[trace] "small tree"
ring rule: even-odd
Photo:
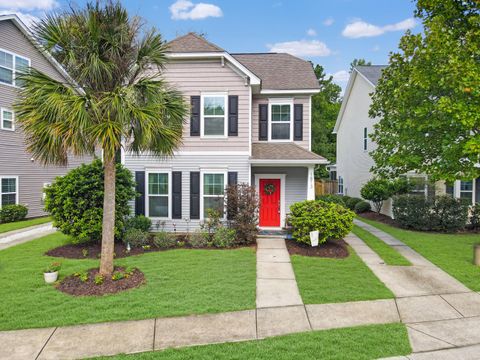
[[[377,213],[381,213],[380,212],[383,206],[383,202],[391,197],[394,193],[394,187],[391,181],[384,179],[371,179],[362,187],[361,191],[361,195],[363,198],[372,202]]]
[[[237,242],[239,244],[250,244],[255,242],[258,231],[258,197],[254,186],[242,183],[237,185],[229,185],[226,190],[227,216],[231,227],[236,230]]]

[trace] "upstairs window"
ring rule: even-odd
[[[202,132],[202,136],[209,137],[223,137],[227,136],[226,132],[227,128],[226,124],[227,102],[227,95],[202,95],[201,101],[202,111],[202,124],[201,128]]]
[[[5,130],[14,131],[14,114],[11,110],[5,109],[1,108],[3,109],[0,109],[0,129]]]
[[[363,150],[366,151],[367,151],[368,147],[368,132],[367,127],[365,127],[363,133]]]
[[[4,206],[9,205],[17,204],[18,196],[18,181],[16,177],[0,177],[0,208]]]
[[[17,75],[26,72],[30,66],[30,60],[28,59],[0,49],[0,83],[12,85],[20,87],[22,84],[20,80],[15,79]]]
[[[292,141],[292,123],[293,125],[292,116],[293,118],[292,103],[284,104],[278,103],[274,103],[270,105],[270,140],[285,141]]]

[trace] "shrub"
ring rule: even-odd
[[[150,228],[151,228],[152,224],[151,220],[143,215],[138,215],[127,219],[125,226],[127,230],[128,229],[133,228],[141,230],[147,232],[149,232]]]
[[[176,237],[172,234],[169,233],[165,231],[160,231],[154,235],[153,242],[156,247],[161,248],[171,248],[176,246]]]
[[[427,230],[431,229],[431,215],[432,201],[421,195],[400,195],[393,198],[392,210],[395,219],[401,227],[419,230]]]
[[[468,220],[468,204],[467,204],[461,200],[453,198],[454,197],[444,195],[444,196],[436,196],[433,204],[432,215],[433,219],[432,224],[432,230],[447,232],[455,232],[464,228]]]
[[[145,232],[139,229],[132,228],[127,230],[123,238],[124,243],[128,243],[133,247],[140,247],[144,245],[148,245],[148,233]]]
[[[480,204],[477,204],[470,209],[469,224],[469,228],[476,230],[480,229]]]
[[[290,208],[289,222],[293,229],[292,235],[296,241],[303,243],[310,244],[310,231],[319,230],[319,243],[323,243],[329,239],[340,239],[350,232],[353,226],[353,219],[355,215],[352,211],[340,205],[317,200],[308,200],[293,204]]]
[[[379,214],[381,210],[383,205],[383,202],[389,198],[394,194],[394,190],[392,184],[389,180],[383,179],[370,179],[361,189],[361,196],[365,199],[373,202],[375,211]]]
[[[207,247],[209,240],[210,242],[210,237],[208,233],[205,231],[198,229],[192,233],[189,238],[189,242],[192,247],[195,248],[200,248]]]
[[[240,245],[246,245],[255,243],[258,232],[258,197],[254,186],[250,186],[247,184],[239,184],[237,185],[229,185],[226,190],[227,208],[227,218],[229,221],[230,227],[236,231],[236,242]]]
[[[207,209],[207,217],[200,225],[201,229],[205,231],[210,235],[212,236],[221,225],[221,214],[218,210],[212,209],[208,208],[210,209]]]
[[[105,279],[103,275],[99,274],[97,274],[96,276],[95,274],[94,281],[95,285],[101,285],[103,284]]]
[[[363,213],[371,210],[371,206],[369,202],[361,200],[361,201],[356,203],[354,209],[355,213]]]
[[[345,200],[345,204],[348,209],[353,210],[355,209],[356,204],[362,201],[362,199],[354,197],[351,197]]]
[[[0,223],[5,223],[19,221],[25,219],[28,213],[28,209],[26,206],[18,204],[14,204],[10,205],[7,205],[3,206],[0,210]]]
[[[45,208],[51,215],[54,221],[54,225],[62,232],[73,237],[75,242],[96,241],[101,241],[103,209],[104,180],[103,163],[98,159],[89,164],[84,164],[70,171],[64,176],[56,178],[52,185],[46,188]],[[131,172],[120,164],[116,164],[115,226],[115,237],[121,238],[125,219],[130,213],[129,201],[135,197],[134,182]]]
[[[326,195],[320,195],[316,197],[316,200],[324,201],[325,202],[339,204],[339,205],[346,206],[345,201],[345,197],[340,195],[324,194]]]
[[[220,248],[231,247],[235,245],[236,239],[236,231],[233,229],[226,227],[219,227],[213,236],[212,241],[212,245],[215,247]]]

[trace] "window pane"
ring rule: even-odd
[[[13,129],[13,121],[4,120],[2,126],[3,129]]]
[[[16,179],[14,178],[4,178],[2,179],[1,188],[1,192],[4,193],[15,193],[16,191]]]
[[[285,124],[281,124],[277,123],[276,124],[272,124],[272,139],[280,140],[289,140],[290,138],[290,125],[289,123]]]
[[[9,84],[13,84],[13,71],[0,67],[0,82],[6,83]]]
[[[204,131],[204,135],[224,135],[224,117],[213,118],[209,117],[205,117],[204,120],[204,124],[205,128]]]
[[[472,199],[472,194],[474,193],[470,192],[462,192],[461,191],[460,196],[463,199],[468,199],[471,203]]]
[[[471,181],[461,181],[460,186],[461,186],[460,189],[462,191],[473,191],[473,182]]]
[[[221,216],[223,216],[224,212],[224,198],[222,197],[204,197],[204,217],[207,217],[208,209],[212,209],[216,210],[220,212]]]
[[[225,98],[222,96],[214,97],[210,97],[206,96],[205,98],[204,96],[204,115],[224,115],[225,113]]]
[[[290,121],[290,105],[282,105],[281,108],[281,121]]]
[[[0,51],[0,66],[6,67],[12,69],[13,69],[13,56],[10,54]]]
[[[168,196],[149,196],[149,216],[152,217],[168,217]]]
[[[28,70],[28,60],[20,57],[16,56],[15,61],[15,69],[16,71],[25,72]]]
[[[16,204],[16,194],[3,194],[1,198],[2,206]]]
[[[223,195],[224,193],[224,174],[204,174],[204,195]]]
[[[168,174],[164,173],[150,173],[148,179],[148,183],[149,189],[148,193],[152,195],[167,195],[168,193]]]

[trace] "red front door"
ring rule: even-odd
[[[280,227],[280,179],[260,179],[259,183],[260,203],[260,210],[259,223],[261,227]]]

